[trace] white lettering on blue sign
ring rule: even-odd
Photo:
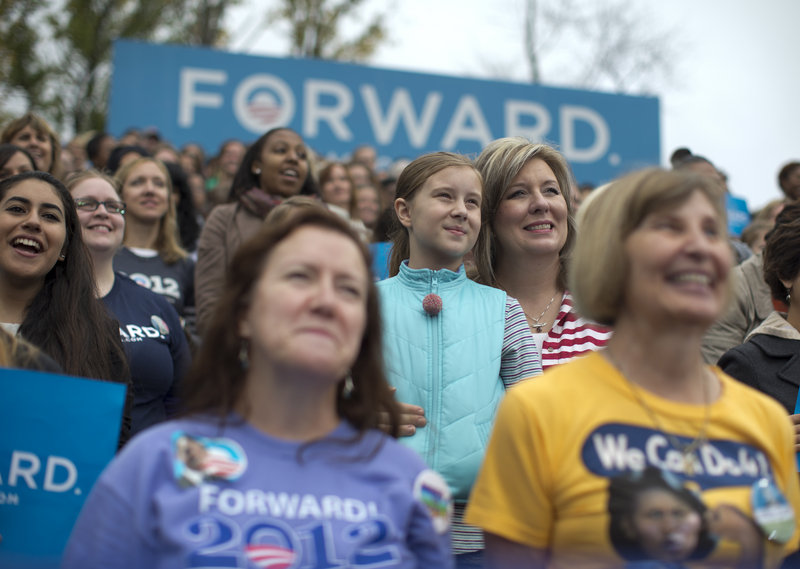
[[[498,136],[521,136],[538,141],[545,140],[551,133],[553,122],[551,114],[543,105],[529,101],[508,99],[504,103],[504,133],[492,132],[479,99],[471,95],[463,95],[457,100],[441,139],[434,144],[444,150],[453,150],[462,142],[472,142],[484,146]],[[380,144],[391,144],[402,125],[413,148],[424,148],[430,145],[433,127],[442,108],[443,94],[437,91],[427,92],[420,111],[415,106],[409,91],[399,87],[392,90],[388,104],[384,108],[374,85],[361,84],[358,91],[374,138]],[[251,133],[260,134],[271,128],[288,124],[294,119],[297,97],[288,84],[277,76],[266,74],[255,74],[246,77],[235,87],[232,105],[236,120]],[[332,80],[308,79],[303,84],[303,116],[302,135],[312,138],[318,136],[324,124],[339,142],[350,142],[355,138],[348,122],[356,105],[354,93],[346,84]],[[558,108],[561,149],[568,160],[585,163],[596,162],[606,155],[610,147],[611,137],[609,125],[599,113],[589,107],[565,104]],[[194,126],[195,109],[199,107],[217,109],[225,104],[222,94],[200,90],[200,85],[227,85],[227,74],[220,70],[183,67],[180,73],[179,110],[178,125],[185,128]],[[582,147],[578,145],[576,134],[579,124],[593,132],[592,144]]]
[[[45,460],[45,468],[44,475],[41,481],[42,489],[49,492],[65,492],[73,488],[77,480],[78,472],[74,463],[67,458],[58,456],[48,456]],[[7,479],[7,486],[16,487],[22,482],[29,488],[34,490],[38,488],[36,477],[41,471],[42,460],[36,454],[24,451],[14,450],[12,454]],[[0,484],[3,484],[2,477],[0,477]]]
[[[182,68],[180,75],[180,87],[178,123],[182,127],[191,127],[194,123],[194,108],[200,106],[210,108],[219,108],[223,106],[223,96],[217,93],[199,92],[196,87],[198,83],[217,85],[224,85],[227,81],[227,75],[224,71],[207,69],[189,68]]]

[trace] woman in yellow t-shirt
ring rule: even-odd
[[[779,404],[702,362],[700,347],[705,330],[724,311],[729,292],[730,251],[727,240],[723,190],[713,180],[693,174],[649,169],[620,178],[588,205],[580,228],[570,272],[570,287],[580,313],[615,330],[605,350],[547,371],[542,377],[511,389],[500,407],[486,458],[470,499],[466,521],[485,530],[487,567],[680,567],[777,567],[785,554],[798,548],[794,512],[800,511],[800,492],[793,451],[793,429]],[[655,468],[684,496],[696,496],[694,510],[666,492],[638,493],[626,525],[627,546],[612,536],[612,519],[620,483],[634,493],[636,479]]]

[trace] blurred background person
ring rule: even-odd
[[[373,231],[384,208],[381,199],[380,191],[373,185],[367,185],[355,188],[354,192],[355,202],[355,210],[357,217],[369,231],[371,236]]]
[[[105,171],[113,176],[123,166],[139,158],[151,156],[143,146],[119,144],[113,148],[107,161]]]
[[[0,144],[0,180],[25,172],[36,170],[36,165],[32,156],[24,149],[13,144]]]
[[[800,303],[793,298],[794,287],[800,280],[800,203],[794,203],[786,206],[779,216],[776,225],[768,237],[763,254],[763,265],[764,277],[774,299],[787,303],[787,312],[772,311],[762,323],[748,334],[744,342],[723,354],[718,365],[731,376],[777,399],[792,416],[796,424],[800,424],[800,415],[794,415],[800,383],[800,330]]]
[[[206,202],[209,210],[215,206],[228,202],[234,178],[241,165],[247,149],[243,143],[238,140],[227,140],[221,146],[217,155],[209,160],[206,181]]]
[[[364,163],[356,161],[352,161],[346,164],[346,168],[350,179],[355,186],[368,185],[376,183],[374,172],[367,166]]]
[[[788,200],[795,200],[800,198],[800,162],[795,161],[791,161],[782,166],[778,174],[778,183],[779,187]]]
[[[198,212],[186,173],[178,163],[167,162],[165,165],[169,174],[173,190],[172,194],[176,210],[176,219],[180,241],[183,248],[196,260],[197,241],[199,236],[203,218]]]
[[[377,171],[377,153],[375,147],[367,144],[356,146],[351,155],[351,162],[358,162],[366,166],[374,177]]]
[[[61,148],[59,140],[52,128],[44,119],[37,115],[30,112],[8,123],[0,134],[0,142],[14,144],[27,150],[34,159],[38,170],[60,176],[60,152]]]
[[[86,144],[86,155],[93,168],[101,172],[105,170],[109,160],[112,151],[116,145],[114,137],[106,132],[102,131],[93,135]]]

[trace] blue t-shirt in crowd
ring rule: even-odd
[[[191,357],[187,341],[177,312],[163,297],[140,286],[117,271],[112,289],[102,299],[120,325],[120,335],[128,360],[134,392],[134,406],[132,412],[132,434],[166,419],[177,409],[176,391],[180,380],[188,369]]]

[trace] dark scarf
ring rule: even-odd
[[[246,210],[263,219],[272,209],[283,201],[283,198],[271,195],[256,187],[254,187],[240,195],[239,201]]]

